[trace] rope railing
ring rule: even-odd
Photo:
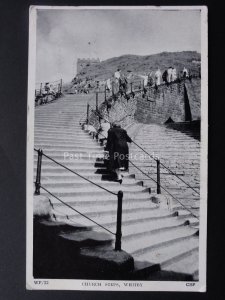
[[[84,217],[95,223],[97,225],[106,230],[112,234],[116,235],[115,242],[115,251],[121,251],[121,247],[122,229],[121,230],[122,224],[122,211],[123,193],[120,189],[117,193],[113,192],[105,188],[89,179],[74,171],[60,163],[51,157],[43,153],[44,152],[40,149],[38,150],[34,148],[34,152],[35,150],[38,154],[37,167],[36,173],[35,190],[35,195],[40,195],[40,190],[41,188],[61,202],[75,211]],[[117,202],[117,211],[116,228],[116,232],[115,234],[100,224],[75,209],[67,203],[60,199],[41,185],[41,178],[42,158],[43,156],[47,158],[58,165],[74,174],[92,184],[113,195],[117,196],[118,201]]]

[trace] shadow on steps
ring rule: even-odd
[[[33,250],[33,274],[34,278],[65,279],[125,279],[129,273],[133,270],[134,266],[133,258],[124,251],[114,251],[113,245],[114,243],[114,237],[107,233],[93,231],[91,227],[87,228],[76,227],[65,223],[52,221],[49,219],[34,218]]]
[[[200,141],[200,123],[201,121],[199,120],[195,120],[197,121],[185,122],[171,122],[165,123],[165,126],[171,129],[173,129],[179,131]]]

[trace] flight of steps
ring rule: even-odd
[[[151,201],[148,187],[152,185],[148,182],[146,186],[131,173],[125,173],[122,185],[115,181],[104,165],[104,150],[102,146],[80,127],[79,121],[85,112],[87,103],[92,95],[67,95],[57,101],[35,109],[35,148],[41,148],[45,154],[90,180],[115,193],[122,189],[124,194],[123,201],[122,230],[122,249],[131,254],[135,260],[135,270],[137,274],[143,269],[153,271],[152,266],[159,264],[162,271],[183,275],[185,278],[197,280],[198,276],[198,231],[195,227],[199,223],[187,210],[171,210],[166,206],[161,206]],[[79,211],[111,231],[116,233],[117,197],[94,185],[56,164],[43,156],[41,184],[53,194]],[[113,244],[115,237],[57,200],[41,189],[41,194],[47,196],[53,205],[53,211],[56,219],[76,226],[82,230],[87,230],[94,235],[104,233],[104,238]],[[37,155],[34,151],[34,176],[36,173]]]
[[[183,204],[191,210],[193,214],[199,216],[200,196],[199,197],[200,185],[200,142],[196,139],[184,133],[167,127],[162,125],[154,124],[138,124],[134,124],[128,129],[128,133],[132,134],[136,129],[135,142],[152,155],[159,158],[161,163],[162,163],[197,191],[197,193],[178,178],[172,174],[162,166],[160,169],[161,185],[165,188]],[[143,160],[143,151],[139,149],[136,145],[132,144],[130,148],[131,156],[131,160],[152,178],[156,180],[156,162],[151,158],[146,155]],[[153,181],[144,175],[134,167],[131,165],[130,170],[135,173],[138,180],[143,180],[145,184],[153,183],[156,188],[156,185]],[[182,208],[176,201],[172,201],[174,205],[180,209]],[[162,188],[161,190],[164,195],[168,195]]]

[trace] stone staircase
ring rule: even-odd
[[[145,124],[135,123],[127,129],[130,134],[135,132],[135,142],[148,152],[149,154],[159,158],[161,163],[162,163],[197,191],[197,193],[162,166],[160,170],[161,178],[161,185],[164,187],[182,203],[192,211],[195,215],[199,215],[200,198],[199,194],[200,188],[200,141],[184,133],[167,127],[162,125],[154,124]],[[156,180],[156,162],[151,158],[146,155],[143,160],[143,151],[139,149],[136,145],[132,144],[130,148],[131,155],[133,155],[134,159],[131,156],[131,160],[146,173],[151,177]],[[134,167],[131,165],[130,170],[135,173],[138,180],[143,180],[146,185],[153,181],[144,175]],[[182,209],[182,206],[172,199],[169,201],[178,209]],[[168,195],[163,189],[162,190],[163,195]]]
[[[35,109],[35,135],[34,142],[37,149],[41,148],[45,154],[74,171],[97,184],[115,193],[122,189],[124,194],[123,203],[122,228],[122,249],[134,256],[135,264],[134,276],[148,277],[154,279],[155,266],[159,266],[161,272],[169,272],[171,281],[175,278],[189,280],[198,280],[198,246],[199,242],[198,235],[198,220],[191,215],[191,213],[175,205],[171,208],[166,205],[154,203],[150,198],[155,195],[149,193],[149,186],[154,192],[154,185],[148,181],[144,182],[131,172],[124,174],[124,180],[122,185],[115,181],[104,165],[104,150],[102,146],[80,127],[79,122],[86,110],[87,102],[91,100],[91,95],[67,95],[57,101]],[[116,233],[117,197],[75,175],[43,156],[41,184],[54,195],[111,231]],[[99,239],[103,238],[109,244],[114,243],[114,236],[109,234],[101,228],[63,204],[41,189],[41,194],[49,198],[53,206],[55,220],[68,223],[80,228],[80,232],[89,232],[93,237],[97,234]],[[154,127],[148,134],[148,127],[141,131],[150,138],[153,144],[158,142],[160,138]],[[34,177],[36,173],[37,153],[34,151]],[[143,137],[139,130],[135,140],[141,141]],[[168,132],[168,140],[172,138]],[[168,152],[166,158],[170,157]]]

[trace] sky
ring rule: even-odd
[[[36,68],[36,82],[54,81],[63,78],[63,82],[70,81],[76,74],[76,62],[77,58],[95,58],[99,57],[101,61],[110,58],[120,56],[125,54],[148,55],[162,52],[185,51],[189,50],[194,51],[201,52],[200,10],[185,10],[179,11],[169,10],[129,9],[123,10],[119,9],[109,10],[73,9],[75,10],[57,9],[38,9],[37,13]]]

